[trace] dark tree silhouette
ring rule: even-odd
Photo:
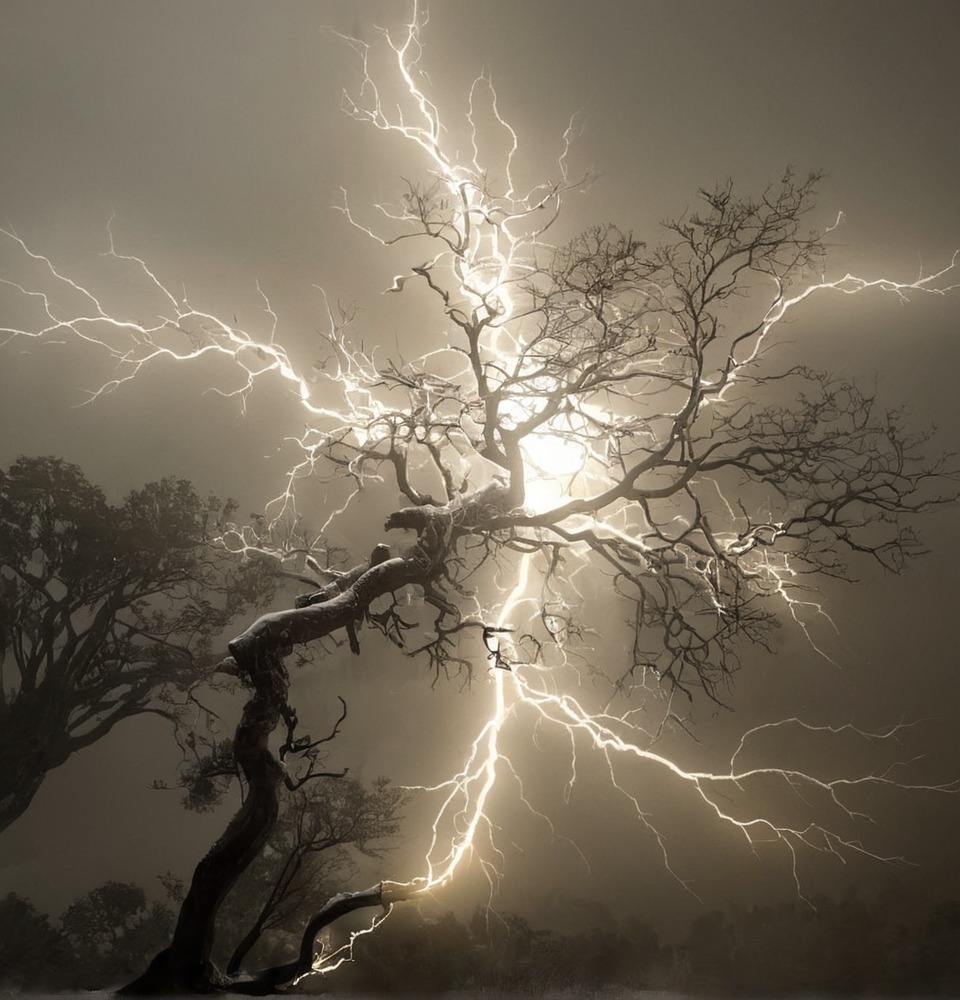
[[[235,975],[247,962],[248,955],[271,932],[285,931],[302,926],[312,916],[318,896],[333,895],[337,887],[347,883],[355,866],[353,852],[375,859],[383,858],[388,840],[399,832],[399,814],[407,795],[381,778],[369,789],[346,776],[303,784],[288,800],[260,858],[245,873],[228,898],[220,923],[238,928],[242,933],[225,966],[228,975]]]
[[[74,958],[70,972],[73,983],[82,983],[87,989],[124,981],[137,973],[147,959],[165,944],[172,929],[173,912],[161,902],[148,902],[144,890],[138,885],[110,881],[92,890],[75,900],[61,916],[61,932]]]
[[[21,458],[0,475],[0,831],[24,813],[48,772],[108,733],[118,722],[146,712],[160,715],[179,726],[193,690],[213,677],[219,639],[231,621],[265,601],[273,590],[273,569],[250,561],[243,565],[211,542],[221,505],[213,498],[204,504],[187,481],[168,478],[132,492],[121,505],[112,507],[76,466],[54,458]],[[191,717],[199,706],[193,699]]]
[[[14,893],[10,893],[0,901],[0,987],[22,991],[38,991],[56,988],[71,963],[71,956],[62,936],[51,924],[48,916],[37,911],[30,901]]]

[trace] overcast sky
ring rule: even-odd
[[[391,275],[415,263],[372,245],[332,210],[344,185],[356,207],[390,195],[420,168],[410,152],[341,115],[340,90],[359,81],[353,55],[324,26],[374,41],[374,24],[399,25],[405,5],[389,2],[204,0],[6,0],[0,42],[0,214],[36,249],[94,275],[110,217],[120,251],[142,255],[173,288],[185,286],[192,303],[254,326],[262,322],[257,281],[279,314],[279,338],[308,364],[323,317],[317,286],[360,307],[357,332],[381,345],[416,336],[415,320],[381,298]],[[488,70],[499,93],[500,109],[521,137],[522,167],[530,177],[549,176],[570,116],[576,114],[582,133],[572,154],[573,169],[598,178],[570,208],[567,227],[612,221],[654,241],[657,220],[683,213],[699,188],[731,176],[744,191],[759,191],[787,167],[826,170],[816,221],[824,226],[844,211],[829,268],[906,279],[945,263],[960,244],[956,63],[960,10],[954,2],[763,2],[563,0],[443,0],[432,6],[424,58],[443,114],[455,120],[474,75]],[[77,462],[115,497],[152,478],[175,473],[253,508],[264,501],[282,465],[281,439],[302,430],[302,418],[279,388],[253,396],[247,410],[202,389],[223,370],[156,370],[92,406],[76,407],[106,371],[77,345],[14,345],[0,353],[0,464],[23,454],[56,454]],[[960,743],[951,717],[960,701],[954,621],[960,536],[953,511],[930,519],[924,534],[933,553],[900,579],[867,574],[862,584],[825,591],[843,638],[834,645],[838,667],[821,659],[789,628],[777,658],[750,656],[734,696],[739,711],[733,722],[699,709],[703,740],[721,745],[734,725],[806,711],[818,721],[851,719],[868,727],[915,717],[930,720],[904,752],[927,752],[932,780],[960,773]],[[167,830],[180,815],[143,787],[171,758],[158,739],[148,761],[129,760],[130,734],[118,734],[51,777],[28,815],[6,834],[0,855],[0,892],[15,888],[54,910],[106,878],[133,879],[171,868],[183,872],[220,820],[190,817],[173,845]],[[960,292],[902,307],[890,297],[821,299],[789,331],[811,365],[851,374],[876,387],[886,402],[911,406],[918,424],[937,423],[943,449],[960,448],[955,380],[960,361]],[[677,847],[705,903],[692,902],[661,870],[655,843],[595,789],[588,787],[563,816],[561,828],[582,842],[593,866],[589,873],[561,843],[545,855],[520,841],[510,863],[517,877],[508,904],[531,906],[556,887],[585,898],[618,891],[686,915],[741,893],[791,891],[786,866],[701,849],[677,821]],[[427,678],[408,663],[385,679],[375,662],[348,664],[358,681],[325,674],[330,684],[351,684],[357,727],[343,741],[356,772],[371,777],[394,762],[396,780],[415,781],[420,760],[444,746],[452,755],[484,692],[428,691]],[[882,811],[881,844],[918,862],[915,891],[959,891],[956,803],[895,797]],[[345,543],[369,549],[365,526],[347,524]],[[845,875],[829,865],[810,875],[818,889]],[[0,250],[0,276],[19,267],[8,244]],[[135,818],[114,822],[123,803],[134,803]],[[107,291],[122,301],[131,291],[111,284]]]

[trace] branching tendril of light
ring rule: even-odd
[[[385,292],[405,305],[411,284],[424,288],[437,310],[438,344],[412,363],[384,362],[351,341],[346,317],[327,303],[326,355],[304,373],[278,340],[277,316],[261,291],[268,329],[256,334],[190,304],[139,257],[120,253],[111,238],[107,256],[137,273],[161,304],[152,322],[114,315],[102,295],[10,230],[2,231],[34,269],[35,284],[4,282],[37,309],[36,325],[0,330],[3,342],[75,338],[111,359],[116,375],[89,394],[90,403],[133,382],[146,367],[218,357],[228,375],[212,390],[243,404],[269,378],[286,384],[307,418],[306,430],[290,437],[299,454],[259,525],[225,524],[219,541],[240,554],[274,557],[298,571],[361,488],[391,476],[412,505],[449,509],[457,497],[512,492],[518,504],[496,506],[482,525],[456,525],[461,548],[450,577],[418,595],[434,618],[416,650],[439,669],[489,667],[490,704],[461,763],[445,781],[418,790],[438,803],[423,870],[394,885],[396,898],[439,890],[472,862],[496,885],[502,865],[492,801],[496,789],[512,786],[544,824],[551,824],[522,789],[523,761],[505,749],[507,731],[563,733],[571,750],[568,791],[576,785],[579,754],[593,752],[673,871],[668,842],[638,790],[637,773],[665,776],[708,816],[737,832],[751,849],[772,842],[787,852],[799,893],[801,851],[883,858],[842,829],[858,814],[853,793],[867,785],[947,791],[955,786],[912,784],[893,770],[829,775],[785,767],[740,764],[763,735],[825,731],[794,717],[750,729],[720,771],[686,768],[658,749],[665,725],[681,722],[676,701],[698,685],[718,699],[734,664],[733,639],[765,642],[765,625],[784,610],[818,650],[814,622],[831,623],[808,579],[815,573],[842,576],[841,551],[896,567],[913,544],[894,524],[893,511],[921,511],[945,498],[927,488],[944,469],[912,466],[920,440],[868,413],[871,403],[854,386],[802,367],[768,377],[760,367],[782,321],[811,297],[887,292],[901,300],[950,291],[956,262],[908,281],[818,274],[820,240],[791,229],[808,188],[793,176],[755,202],[738,202],[728,188],[708,193],[708,213],[676,222],[665,249],[651,253],[629,234],[600,228],[558,248],[548,243],[565,199],[585,185],[568,172],[574,125],[562,136],[554,181],[519,191],[515,178],[520,139],[501,114],[491,79],[480,76],[469,93],[464,129],[469,153],[459,156],[420,66],[425,13],[416,7],[400,33],[381,32],[375,44],[345,37],[361,62],[362,84],[342,99],[346,115],[420,151],[428,183],[409,187],[398,202],[358,211],[345,194],[339,207],[349,223],[384,247],[409,248],[417,256]],[[623,670],[602,668],[579,618],[599,586],[629,606],[634,647]],[[289,544],[302,482],[331,467],[354,484],[344,505],[327,513],[310,538]],[[825,819],[785,820],[752,804],[749,791],[774,782],[822,808]],[[776,400],[782,377],[821,391],[817,409],[792,409]],[[744,282],[762,306],[732,331],[734,294]],[[405,623],[393,604],[370,615],[399,645]],[[470,592],[469,579],[502,583],[492,602]],[[648,703],[662,684],[668,694],[649,730],[637,720],[655,716]],[[329,971],[349,956],[349,949],[318,957],[317,971]],[[896,741],[900,728],[868,732],[847,727],[869,741]],[[723,228],[736,212],[748,231]],[[758,253],[767,235],[778,242],[776,252]],[[483,161],[488,152],[497,157],[499,180]],[[831,464],[838,451],[845,454],[846,474]],[[377,78],[387,53],[393,78]]]

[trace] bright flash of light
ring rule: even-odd
[[[500,752],[499,739],[510,710],[507,703],[513,701],[508,686],[509,671],[495,668],[492,673],[492,709],[471,746],[461,769],[447,781],[433,787],[421,786],[414,790],[442,793],[442,801],[432,826],[432,839],[426,856],[427,870],[421,882],[421,891],[430,891],[450,881],[462,863],[474,854],[479,832],[483,833],[489,846],[497,853],[493,837],[494,827],[486,812],[486,806],[497,782],[498,772],[505,767],[513,772],[511,761]],[[505,633],[519,606],[525,601],[530,582],[531,557],[521,559],[517,580],[499,612],[495,628],[502,631],[491,633],[489,649],[491,662],[496,662],[501,654],[501,636]],[[481,854],[481,863],[493,887],[497,869]],[[449,827],[455,831],[452,837],[443,834]]]
[[[752,850],[769,841],[785,848],[800,892],[800,848],[840,855],[856,853],[888,861],[822,822],[780,820],[749,805],[749,787],[774,782],[796,795],[824,801],[847,819],[857,818],[847,793],[867,785],[947,790],[953,785],[914,785],[895,779],[891,771],[827,777],[790,768],[738,766],[747,746],[772,730],[814,730],[797,718],[757,727],[745,734],[725,770],[686,769],[659,749],[663,725],[648,731],[636,722],[639,712],[590,707],[575,655],[599,678],[604,672],[568,642],[562,599],[543,583],[549,541],[563,547],[566,586],[575,591],[596,553],[616,552],[618,563],[668,586],[677,579],[701,583],[718,621],[728,614],[713,583],[725,560],[737,560],[756,592],[778,598],[817,649],[804,614],[827,612],[799,588],[789,552],[774,547],[787,536],[783,520],[746,524],[717,481],[712,481],[726,525],[667,561],[668,541],[686,538],[692,522],[680,510],[661,515],[648,503],[641,517],[602,473],[605,466],[629,467],[632,457],[592,432],[656,442],[653,418],[623,416],[621,403],[581,399],[565,408],[554,402],[563,386],[540,354],[526,324],[524,281],[534,281],[548,247],[544,238],[568,190],[567,157],[573,129],[564,134],[557,181],[519,194],[513,177],[518,138],[500,112],[490,79],[482,76],[471,89],[467,117],[471,157],[457,158],[419,67],[424,16],[416,5],[400,36],[380,33],[398,75],[399,93],[386,101],[374,76],[372,46],[355,38],[344,39],[360,56],[363,78],[358,97],[343,96],[347,114],[423,151],[437,190],[412,190],[400,205],[375,205],[386,234],[358,219],[344,198],[342,209],[350,223],[384,246],[427,238],[431,251],[425,262],[396,277],[390,292],[403,294],[408,281],[424,282],[469,347],[427,353],[406,372],[380,365],[346,336],[347,321],[327,304],[326,358],[306,370],[276,341],[277,315],[261,292],[268,330],[260,336],[195,307],[171,291],[141,258],[116,252],[111,235],[108,256],[136,272],[158,300],[156,319],[148,322],[115,317],[104,299],[11,231],[0,231],[40,273],[36,284],[5,282],[41,310],[39,324],[0,330],[5,340],[71,336],[106,354],[117,373],[91,394],[92,401],[127,384],[148,366],[218,357],[236,380],[211,390],[243,402],[263,378],[281,379],[308,420],[306,430],[288,438],[298,455],[266,514],[274,527],[297,512],[297,484],[331,462],[355,482],[355,491],[327,517],[320,534],[349,507],[356,492],[391,463],[403,475],[452,465],[465,491],[491,468],[478,460],[486,423],[508,432],[521,427],[528,534],[517,537],[516,577],[501,603],[479,609],[472,623],[487,630],[490,704],[458,769],[447,780],[418,789],[439,801],[421,875],[399,884],[397,895],[437,891],[470,863],[477,863],[495,889],[503,863],[491,804],[500,785],[519,785],[521,798],[544,823],[551,824],[522,791],[523,762],[504,751],[507,727],[557,730],[572,748],[567,793],[577,781],[577,756],[584,748],[600,757],[612,788],[625,797],[642,827],[654,837],[671,872],[666,840],[625,771],[637,766],[673,779],[706,814],[739,833]],[[789,312],[815,293],[884,290],[897,296],[945,290],[956,258],[945,269],[909,282],[854,277],[816,281],[796,293],[777,285],[773,304],[717,375],[700,379],[696,406],[726,404],[739,371],[757,359],[765,339]],[[678,359],[679,332],[640,328],[646,348],[609,369],[612,382],[666,398],[695,377]],[[482,104],[501,138],[502,182],[493,190],[482,161],[477,120]],[[292,556],[263,534],[229,524],[222,539],[233,551]],[[524,644],[536,618],[547,622],[555,663],[549,667]],[[319,958],[316,971],[330,971],[350,956],[350,947]],[[479,403],[459,398],[466,378],[484,388]],[[383,385],[408,391],[410,408],[398,410]],[[873,734],[848,727],[867,740],[894,741],[899,729]],[[428,496],[420,480],[404,484],[408,493]],[[600,308],[588,298],[579,308],[596,317]],[[482,409],[496,398],[495,422]],[[607,363],[600,338],[596,365]],[[448,495],[461,485],[450,475]],[[661,423],[675,417],[666,406]]]
[[[535,431],[524,438],[521,444],[525,466],[525,504],[529,509],[539,512],[550,509],[570,495],[578,480],[582,480],[583,488],[587,489],[594,479],[590,472],[592,455],[586,420],[579,412],[554,416]],[[536,400],[507,399],[500,407],[501,420],[509,429],[534,416],[538,409]]]

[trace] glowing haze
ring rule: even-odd
[[[328,511],[309,542],[318,549],[360,489],[377,482],[399,453],[413,493],[474,491],[504,480],[502,468],[482,457],[485,416],[478,381],[497,399],[496,421],[507,433],[522,429],[524,513],[493,596],[466,593],[456,628],[481,638],[469,651],[474,671],[490,670],[488,705],[462,760],[446,780],[417,790],[437,804],[424,865],[385,889],[384,899],[440,890],[468,865],[478,866],[495,890],[501,870],[494,791],[508,787],[524,805],[524,760],[506,749],[551,730],[569,741],[568,789],[577,781],[578,754],[593,753],[634,812],[639,835],[652,835],[669,869],[670,846],[642,797],[644,774],[665,776],[707,815],[724,823],[750,846],[774,842],[788,855],[798,892],[804,892],[798,860],[802,850],[883,857],[846,830],[864,785],[944,792],[955,786],[901,779],[899,770],[815,772],[739,762],[771,732],[827,733],[793,716],[748,728],[725,770],[686,767],[657,749],[665,723],[678,720],[670,696],[660,701],[655,682],[665,663],[651,655],[646,671],[606,674],[577,634],[577,604],[598,583],[597,553],[614,553],[617,563],[655,574],[665,558],[657,536],[694,538],[683,553],[682,585],[722,620],[728,611],[718,577],[725,561],[738,562],[755,592],[772,597],[819,653],[812,623],[830,622],[819,598],[804,588],[809,565],[795,566],[785,540],[792,511],[771,509],[757,521],[746,519],[726,483],[703,474],[694,500],[710,512],[701,525],[676,506],[650,532],[609,469],[638,459],[616,448],[628,432],[657,439],[687,400],[677,332],[652,288],[608,314],[590,301],[569,322],[592,315],[602,324],[637,324],[643,349],[622,352],[604,373],[619,389],[566,397],[573,402],[554,405],[562,377],[543,361],[529,317],[554,248],[549,240],[565,199],[588,183],[567,170],[574,125],[559,140],[553,180],[522,190],[514,179],[522,139],[500,113],[492,81],[481,75],[466,97],[465,122],[443,123],[421,63],[425,14],[414,5],[408,24],[392,34],[380,30],[372,42],[342,35],[363,67],[360,87],[343,95],[347,115],[417,149],[423,161],[424,187],[411,186],[398,204],[354,205],[348,188],[341,207],[350,223],[384,246],[397,248],[398,272],[386,293],[403,306],[417,287],[439,311],[448,338],[406,366],[386,364],[354,339],[349,317],[328,302],[325,356],[305,372],[287,351],[269,297],[261,292],[268,328],[255,332],[193,304],[164,282],[147,260],[110,246],[108,257],[141,277],[158,303],[155,320],[114,315],[93,283],[79,280],[8,228],[2,231],[32,265],[35,281],[14,286],[35,307],[36,323],[1,331],[6,342],[76,338],[116,363],[116,377],[89,392],[92,405],[110,391],[134,392],[142,371],[161,362],[192,364],[215,357],[225,374],[211,389],[242,406],[266,379],[283,382],[297,400],[307,425],[284,436],[299,452],[266,510],[264,526],[231,525],[220,540],[231,549],[303,569],[303,551],[291,543],[300,489],[332,459],[354,486],[345,504]],[[790,312],[816,296],[884,292],[900,299],[949,291],[955,280],[953,260],[906,283],[879,276],[813,276],[801,287],[788,286],[775,271],[756,293],[763,304],[734,346],[713,358],[714,369],[700,374],[697,408],[737,408],[740,375],[750,374]],[[798,818],[750,795],[773,782],[818,806]],[[424,650],[454,633],[442,607],[432,629],[425,619]],[[866,741],[896,741],[900,727],[860,734]],[[346,952],[319,957],[318,971],[334,969]],[[624,402],[653,396],[649,411],[629,412]],[[397,407],[391,392],[403,389],[409,405]],[[549,830],[552,821],[530,804],[530,812]],[[563,571],[548,563],[562,546]]]

